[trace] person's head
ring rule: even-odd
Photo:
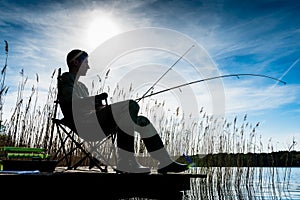
[[[76,75],[81,76],[85,76],[87,72],[88,69],[90,68],[88,62],[88,56],[87,52],[84,51],[79,49],[72,49],[67,55],[66,61],[70,72]]]

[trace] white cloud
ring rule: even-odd
[[[267,87],[268,88],[261,87],[257,88],[253,87],[247,87],[239,86],[235,87],[231,86],[230,88],[226,87],[225,91],[226,99],[226,109],[228,113],[246,113],[258,111],[268,110],[275,109],[293,102],[298,99],[298,96],[300,88],[298,85],[291,85],[287,86]]]
[[[299,27],[293,26],[293,21],[288,21],[289,13],[285,10],[278,12],[272,12],[268,15],[261,14],[260,16],[244,16],[240,18],[233,13],[227,13],[222,3],[209,3],[192,7],[182,2],[170,6],[169,2],[163,3],[156,1],[126,1],[126,7],[123,0],[117,1],[64,1],[60,3],[48,3],[42,2],[36,5],[19,5],[10,1],[1,1],[2,15],[0,21],[2,38],[9,41],[9,56],[7,80],[7,84],[10,88],[9,93],[6,97],[5,106],[9,107],[10,103],[13,108],[17,95],[16,91],[19,80],[19,71],[23,68],[29,79],[28,88],[35,84],[35,75],[39,74],[39,99],[42,100],[48,90],[53,70],[59,67],[66,71],[65,59],[66,53],[73,48],[81,48],[92,52],[97,45],[106,39],[119,33],[141,27],[159,26],[165,28],[175,29],[192,37],[206,49],[222,72],[255,72],[272,74],[276,77],[290,75],[290,67],[297,58],[288,57],[299,50]],[[241,81],[226,82],[225,92],[226,98],[226,106],[228,114],[266,112],[299,101],[299,85],[277,86],[271,89],[269,87],[270,83],[262,82]],[[93,30],[90,23],[99,16],[108,16],[115,27],[110,31],[110,35],[105,35],[94,43],[90,41],[88,32]],[[199,86],[198,95],[200,104],[207,105],[212,105],[209,94],[202,93],[201,86]],[[247,59],[252,58],[251,62],[244,60],[234,60],[239,56],[246,56]],[[102,25],[96,32],[105,32],[106,28]],[[192,79],[197,78],[196,74],[191,74]],[[172,43],[177,46],[176,41]],[[189,74],[185,67],[185,72]]]

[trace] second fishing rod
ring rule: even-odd
[[[141,97],[134,99],[138,102],[143,99],[148,97],[152,96],[165,92],[178,88],[193,84],[207,81],[222,78],[232,77],[236,77],[238,78],[241,76],[254,76],[272,79],[285,85],[287,83],[281,80],[267,75],[250,73],[243,73],[231,74],[223,75],[212,77],[207,78],[194,81],[182,84],[169,88],[156,92],[149,94],[148,94],[154,87],[170,70],[187,54],[195,45],[192,45],[192,46],[188,48],[186,52],[176,60],[172,66],[164,73],[162,75]]]

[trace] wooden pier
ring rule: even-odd
[[[60,198],[64,197],[78,199],[79,197],[101,199],[125,199],[139,197],[150,199],[181,199],[184,191],[190,190],[190,179],[195,178],[205,178],[207,175],[199,174],[177,173],[159,174],[154,172],[149,174],[132,173],[128,174],[121,174],[113,172],[104,173],[96,170],[56,170],[52,173],[47,172],[25,171],[24,173],[16,171],[16,172],[2,171],[0,174],[0,182],[6,184],[1,184],[1,191],[17,192],[22,195],[23,198],[27,196],[31,198],[34,192],[46,192],[48,198]]]

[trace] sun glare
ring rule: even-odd
[[[93,48],[95,48],[100,44],[106,40],[119,33],[121,31],[120,30],[119,26],[115,23],[113,19],[105,16],[102,16],[91,21],[89,26],[87,30],[88,30],[87,33],[88,41],[89,45]]]

